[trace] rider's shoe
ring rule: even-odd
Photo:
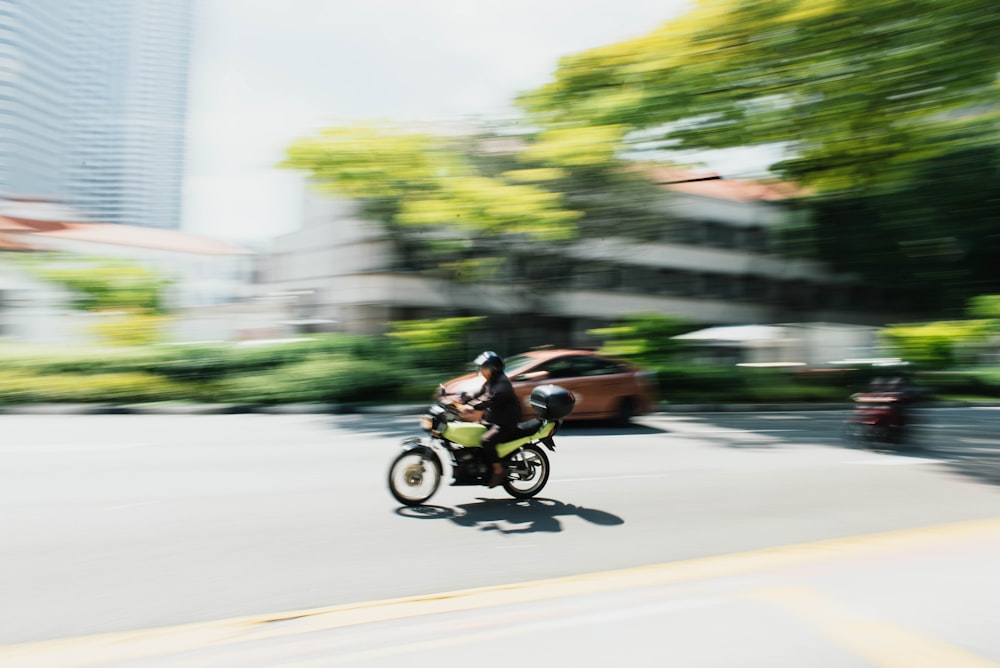
[[[506,473],[493,473],[488,484],[488,488],[493,488],[502,485],[506,480]]]

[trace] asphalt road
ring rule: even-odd
[[[699,560],[805,544],[1000,517],[1000,446],[993,409],[937,409],[923,413],[912,453],[874,453],[845,447],[838,436],[842,412],[647,416],[629,430],[598,425],[570,426],[557,440],[552,479],[538,500],[516,503],[499,490],[443,487],[426,508],[401,509],[384,488],[386,468],[402,437],[416,433],[413,416],[3,416],[5,438],[0,447],[0,611],[0,645],[409,597]],[[1000,590],[980,551],[971,567],[963,552],[938,557],[941,568],[981,579],[979,593]],[[905,605],[912,588],[899,585],[885,591],[886,605]],[[779,605],[802,606],[795,594],[769,592]],[[583,609],[601,603],[580,598]],[[654,613],[673,614],[672,604]],[[936,587],[949,589],[943,576]]]

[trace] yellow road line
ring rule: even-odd
[[[26,668],[44,667],[83,668],[119,661],[172,654],[214,646],[272,638],[425,615],[440,614],[632,588],[706,580],[784,568],[807,563],[1000,536],[1000,517],[936,526],[772,548],[567,577],[454,591],[436,594],[245,617],[144,630],[111,633],[5,646],[0,647],[0,666]]]
[[[810,588],[802,587],[780,587],[752,593],[749,597],[775,604],[790,611],[798,618],[807,621],[838,645],[862,657],[876,668],[1000,668],[1000,664],[987,660],[964,649],[884,621],[869,618]]]

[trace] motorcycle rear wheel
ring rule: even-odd
[[[542,448],[534,444],[529,444],[522,447],[511,456],[508,466],[509,476],[502,486],[512,496],[523,499],[530,498],[539,493],[547,483],[550,473],[550,466],[548,458]]]
[[[388,477],[388,485],[391,493],[396,500],[405,505],[412,506],[421,505],[437,491],[442,475],[441,471],[437,463],[423,456],[419,452],[407,451],[399,454],[390,466]]]

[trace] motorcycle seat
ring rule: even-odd
[[[543,420],[539,418],[535,418],[518,423],[517,427],[518,431],[518,437],[530,436],[540,429],[543,423]]]

